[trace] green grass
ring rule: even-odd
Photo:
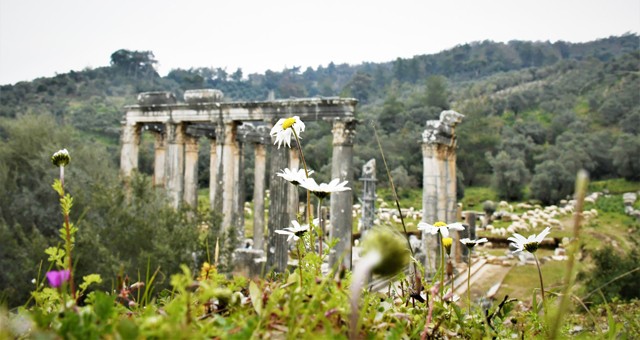
[[[628,192],[636,192],[640,190],[640,182],[636,182],[628,181],[624,179],[612,179],[608,180],[596,181],[590,183],[589,187],[589,191],[592,192],[600,191],[601,192],[607,190],[611,194],[622,194]]]
[[[482,205],[486,200],[491,200],[497,203],[499,200],[498,196],[494,190],[488,187],[469,187],[465,189],[464,194],[464,198],[462,199],[463,209],[466,210],[473,210],[482,211]]]
[[[533,290],[539,291],[540,286],[538,272],[535,265],[524,265],[522,266],[514,266],[505,278],[501,287],[497,295],[500,298],[505,295],[509,295],[510,298],[515,298],[521,301],[530,302],[532,299],[532,294]],[[567,261],[556,261],[550,260],[545,263],[541,264],[541,268],[545,290],[558,292],[562,289],[562,284]],[[536,253],[539,259],[545,256],[552,255],[554,251],[541,249]],[[574,271],[574,276],[583,267],[583,263],[577,262]]]

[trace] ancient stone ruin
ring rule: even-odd
[[[431,224],[437,221],[442,221],[446,223],[451,223],[457,221],[456,178],[456,157],[457,139],[455,133],[455,126],[461,122],[464,115],[451,110],[441,112],[439,120],[428,120],[422,135],[423,173],[423,210],[422,221]],[[439,238],[429,234],[423,233],[422,238],[424,247],[427,251],[425,263],[425,270],[431,274],[435,273],[439,259]],[[459,242],[457,233],[451,233],[454,239],[452,253],[456,253]]]
[[[207,89],[185,91],[183,104],[178,102],[173,94],[168,92],[149,92],[140,94],[136,105],[127,106],[122,128],[121,143],[121,171],[125,178],[137,170],[140,137],[143,130],[155,134],[154,184],[166,189],[175,208],[183,204],[197,205],[197,190],[198,138],[207,138],[210,142],[210,194],[211,210],[223,213],[222,228],[227,235],[238,238],[244,234],[243,147],[252,146],[255,154],[254,189],[254,248],[267,251],[267,270],[283,271],[287,264],[287,246],[285,237],[270,237],[264,245],[264,207],[266,184],[266,157],[270,158],[270,175],[268,186],[271,196],[268,226],[268,235],[275,235],[275,230],[289,226],[291,220],[295,219],[298,207],[298,192],[294,187],[276,175],[279,170],[298,167],[299,159],[295,149],[274,147],[269,136],[270,127],[279,119],[298,115],[303,121],[321,120],[333,124],[332,178],[349,181],[349,187],[353,182],[353,138],[355,131],[355,110],[358,100],[351,98],[311,98],[246,102],[224,102],[222,91]],[[352,193],[348,191],[331,195],[330,216],[331,227],[330,237],[340,238],[332,262],[342,259],[347,268],[351,268]]]

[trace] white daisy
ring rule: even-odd
[[[345,191],[352,189],[346,186],[348,181],[341,182],[338,178],[333,179],[329,184],[325,183],[317,184],[313,178],[307,178],[299,185],[312,192],[317,198],[323,199],[330,195],[331,193]]]
[[[474,240],[472,240],[468,238],[464,238],[459,241],[464,244],[467,248],[471,249],[472,248],[476,245],[482,243],[488,242],[488,240],[487,238],[483,238]]]
[[[294,132],[301,140],[301,132],[303,132],[305,128],[305,124],[300,120],[298,116],[294,116],[286,119],[282,118],[274,125],[270,132],[271,137],[276,137],[274,145],[278,145],[278,149],[284,142],[290,149],[291,145],[291,138]]]
[[[443,222],[439,221],[432,225],[421,221],[418,225],[418,229],[426,232],[430,234],[435,235],[439,232],[442,234],[443,238],[449,237],[449,230],[464,230],[464,224],[457,222],[447,224]]]
[[[301,225],[295,220],[290,221],[294,227],[288,227],[281,230],[275,230],[276,233],[283,235],[288,235],[287,242],[292,240],[297,241],[303,234],[309,230],[309,225]],[[318,225],[319,220],[314,218],[314,224]]]
[[[546,227],[541,233],[537,235],[533,234],[527,238],[515,232],[513,237],[509,237],[508,240],[512,241],[516,249],[514,252],[519,252],[525,250],[531,253],[535,253],[537,250],[539,245],[543,240],[550,232],[550,227]]]
[[[297,185],[301,184],[307,177],[304,169],[292,170],[286,168],[280,171],[283,171],[276,174],[276,175],[283,178],[284,179],[292,184]],[[309,175],[310,175],[314,172],[313,170],[309,170]]]

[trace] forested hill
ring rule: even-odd
[[[355,165],[358,171],[367,159],[380,158],[372,137],[370,121],[377,123],[394,177],[401,187],[412,187],[421,185],[422,164],[419,141],[425,120],[436,119],[441,110],[451,108],[467,115],[458,129],[459,142],[458,163],[461,185],[486,185],[493,181],[501,196],[512,199],[522,198],[530,187],[531,196],[551,203],[571,191],[573,178],[578,168],[586,168],[596,178],[621,176],[637,180],[640,175],[640,55],[639,38],[635,33],[585,43],[512,41],[506,44],[487,41],[461,45],[439,53],[381,63],[328,65],[303,70],[298,67],[259,74],[244,75],[242,71],[217,68],[177,69],[161,78],[154,68],[156,61],[152,52],[120,50],[112,53],[110,66],[73,72],[0,87],[0,116],[5,121],[27,114],[51,114],[57,121],[77,128],[84,137],[104,142],[116,153],[123,105],[134,103],[138,92],[163,90],[172,91],[180,98],[186,89],[215,88],[223,91],[227,100],[265,100],[271,91],[279,98],[341,95],[360,99],[358,118],[364,123],[358,129]],[[320,169],[327,164],[330,156],[329,127],[320,125],[306,133],[305,140],[312,168]],[[6,139],[6,128],[0,127],[0,137]]]

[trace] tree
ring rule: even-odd
[[[243,76],[243,72],[241,68],[239,68],[231,75],[231,79],[237,82],[239,82],[241,81]]]
[[[530,189],[532,197],[538,199],[544,204],[555,204],[560,200],[565,198],[573,192],[575,173],[567,170],[562,162],[553,160],[547,160],[535,166],[535,174],[532,179]]]
[[[449,94],[447,88],[447,82],[445,77],[441,76],[430,76],[426,81],[426,106],[438,107],[442,110],[447,110],[450,108],[449,99]]]
[[[613,160],[613,164],[618,174],[626,179],[634,181],[640,180],[640,135],[623,134],[618,137],[615,145],[611,150]]]
[[[152,51],[132,51],[124,49],[120,49],[111,55],[111,66],[124,72],[125,74],[134,76],[143,75],[145,76],[150,74],[157,75],[154,66],[157,62]]]
[[[365,103],[367,102],[370,96],[374,90],[373,87],[373,80],[372,76],[364,72],[358,71],[353,77],[350,81],[345,87],[345,93]]]
[[[488,152],[486,156],[493,170],[492,185],[498,194],[500,198],[508,200],[520,200],[523,196],[523,190],[529,179],[530,174],[526,167],[523,159],[514,155],[510,155],[504,151],[500,151],[495,158]]]

